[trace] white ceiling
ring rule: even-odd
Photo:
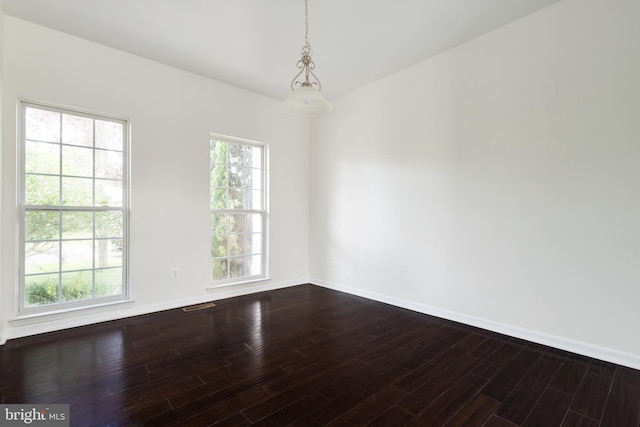
[[[282,99],[288,95],[290,82],[297,71],[296,66],[304,40],[304,0],[0,0],[4,13],[10,15],[272,97]],[[325,96],[331,99],[433,56],[478,36],[559,1],[555,0],[310,0],[309,13],[310,29],[309,36],[317,68],[316,72],[322,83]]]

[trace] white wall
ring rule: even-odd
[[[308,282],[308,163],[309,123],[280,114],[275,100],[13,18],[4,16],[4,116],[2,225],[3,231],[2,290],[5,296],[0,325],[4,325],[7,338],[146,312],[265,289]],[[132,135],[131,222],[131,284],[135,303],[123,307],[69,314],[35,322],[12,322],[16,315],[16,199],[16,107],[18,99],[46,102],[124,117],[131,120]],[[208,156],[210,131],[268,143],[270,148],[270,230],[271,280],[250,285],[241,285],[209,291],[209,233]],[[180,266],[181,278],[170,280],[170,268]]]
[[[3,11],[2,5],[0,5],[0,147],[3,147],[3,118],[2,114],[3,94],[3,73],[4,32],[3,30],[4,26]],[[4,332],[4,290],[2,285],[2,275],[0,272],[0,343],[5,343]],[[2,223],[3,225],[3,213],[4,209],[0,209],[0,266],[3,266],[3,255],[4,239]],[[3,150],[0,148],[0,205],[4,206],[2,201],[3,187]]]
[[[640,343],[637,330],[640,320],[640,118],[640,2],[633,0],[566,0],[336,100],[334,114],[312,124],[310,228],[311,282],[640,368]]]

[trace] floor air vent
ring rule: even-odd
[[[211,302],[207,302],[209,303],[204,303],[190,306],[184,307],[181,309],[185,312],[190,312],[215,307],[215,304]]]

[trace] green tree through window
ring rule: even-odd
[[[265,145],[232,139],[212,138],[210,142],[210,182],[212,241],[211,247],[212,263],[212,279],[216,282],[236,282],[266,277],[266,266],[265,149]]]

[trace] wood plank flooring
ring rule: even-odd
[[[9,341],[0,350],[0,403],[70,403],[72,426],[369,426],[565,426],[640,427],[640,371],[592,359],[311,285],[300,286],[218,301],[216,307],[188,313],[179,309]]]

